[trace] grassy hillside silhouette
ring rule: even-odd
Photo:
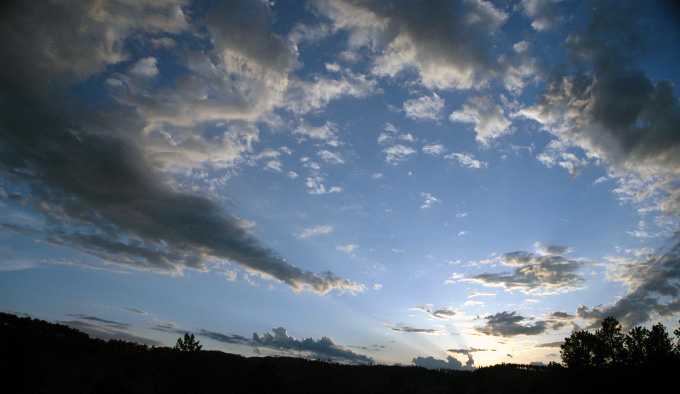
[[[678,369],[678,361],[652,367],[620,365],[606,368],[565,368],[556,364],[548,367],[512,364],[505,364],[468,371],[441,370],[437,371],[416,367],[392,366],[355,366],[287,357],[247,357],[216,351],[181,351],[170,348],[151,348],[146,345],[117,340],[102,341],[64,325],[0,313],[0,334],[2,350],[4,392],[31,393],[242,393],[518,393],[619,393],[636,392],[637,387],[644,387],[643,392],[650,392],[656,387],[662,387]]]

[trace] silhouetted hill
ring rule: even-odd
[[[467,371],[434,371],[416,367],[388,366],[353,366],[286,357],[245,357],[216,351],[182,352],[167,348],[154,348],[124,341],[91,339],[88,335],[63,325],[0,313],[0,332],[2,355],[3,392],[32,393],[249,393],[514,393],[617,393],[637,392],[636,387],[644,387],[643,393],[670,381],[678,365],[652,369],[591,369],[575,371],[559,367],[541,367],[507,364]]]

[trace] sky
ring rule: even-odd
[[[625,329],[660,322],[675,329],[680,315],[680,104],[675,87],[680,81],[680,9],[672,2],[535,0],[387,1],[320,0],[316,1],[54,0],[6,2],[0,13],[0,285],[0,310],[69,325],[95,336],[170,346],[185,332],[194,332],[204,347],[251,356],[299,356],[357,364],[382,363],[465,369],[504,362],[522,363],[559,361],[559,343],[576,330],[597,328],[604,317],[615,316]]]

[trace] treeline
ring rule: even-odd
[[[148,345],[121,340],[111,339],[107,341],[90,337],[86,334],[66,325],[51,323],[41,320],[4,313],[0,313],[0,337],[5,339],[3,345],[5,351],[15,347],[22,349],[26,352],[36,348],[43,352],[55,352],[64,355],[87,353],[138,353],[150,350]]]
[[[631,329],[628,333],[624,333],[620,324],[614,317],[608,317],[602,323],[602,327],[593,333],[583,330],[575,332],[569,337],[565,339],[565,343],[561,345],[561,358],[565,366],[576,369],[624,366],[661,366],[680,362],[680,328],[673,331],[678,339],[674,342],[663,324],[658,323],[650,329],[640,326]]]
[[[642,387],[639,392],[661,391],[680,364],[673,362],[653,367],[632,367],[624,364],[619,368],[565,368],[556,363],[546,366],[504,364],[467,371],[436,371],[414,366],[358,366],[288,357],[247,357],[216,351],[198,351],[201,345],[189,334],[180,339],[175,349],[167,347],[152,347],[124,341],[91,339],[88,335],[64,325],[0,313],[0,356],[4,366],[0,370],[1,387],[15,393],[141,393],[391,393],[533,393],[570,394],[574,393],[633,392],[636,387]],[[596,333],[598,339],[607,337]]]

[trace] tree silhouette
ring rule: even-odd
[[[605,366],[613,364],[620,364],[626,362],[626,349],[624,345],[624,336],[619,323],[614,317],[607,317],[602,323],[602,328],[597,330],[595,334],[596,338],[595,361],[595,365],[601,366]]]
[[[595,361],[597,345],[597,337],[593,334],[587,331],[582,330],[573,333],[571,336],[565,339],[565,343],[561,345],[561,356],[564,364],[570,368],[580,368],[591,367],[595,365]]]
[[[598,329],[594,334],[587,331],[574,332],[561,346],[561,354],[563,363],[570,368],[605,367],[616,365],[629,365],[633,366],[650,365],[658,366],[674,362],[680,361],[680,328],[673,331],[679,340],[675,344],[662,323],[656,323],[651,330],[640,326],[631,329],[628,334],[624,334],[618,321],[612,317],[608,317],[602,323],[602,328]]]
[[[628,363],[632,365],[640,365],[646,363],[648,358],[647,353],[647,348],[646,348],[649,335],[649,331],[647,328],[638,326],[629,331],[628,335],[625,338],[625,343],[628,354]]]
[[[181,337],[179,337],[175,346],[175,350],[191,352],[198,351],[202,350],[202,345],[200,345],[200,342],[195,340],[194,334],[185,333],[183,341]]]
[[[646,349],[649,362],[657,364],[669,361],[673,355],[673,343],[666,330],[664,324],[658,323],[652,327],[652,328],[648,335],[645,348]]]

